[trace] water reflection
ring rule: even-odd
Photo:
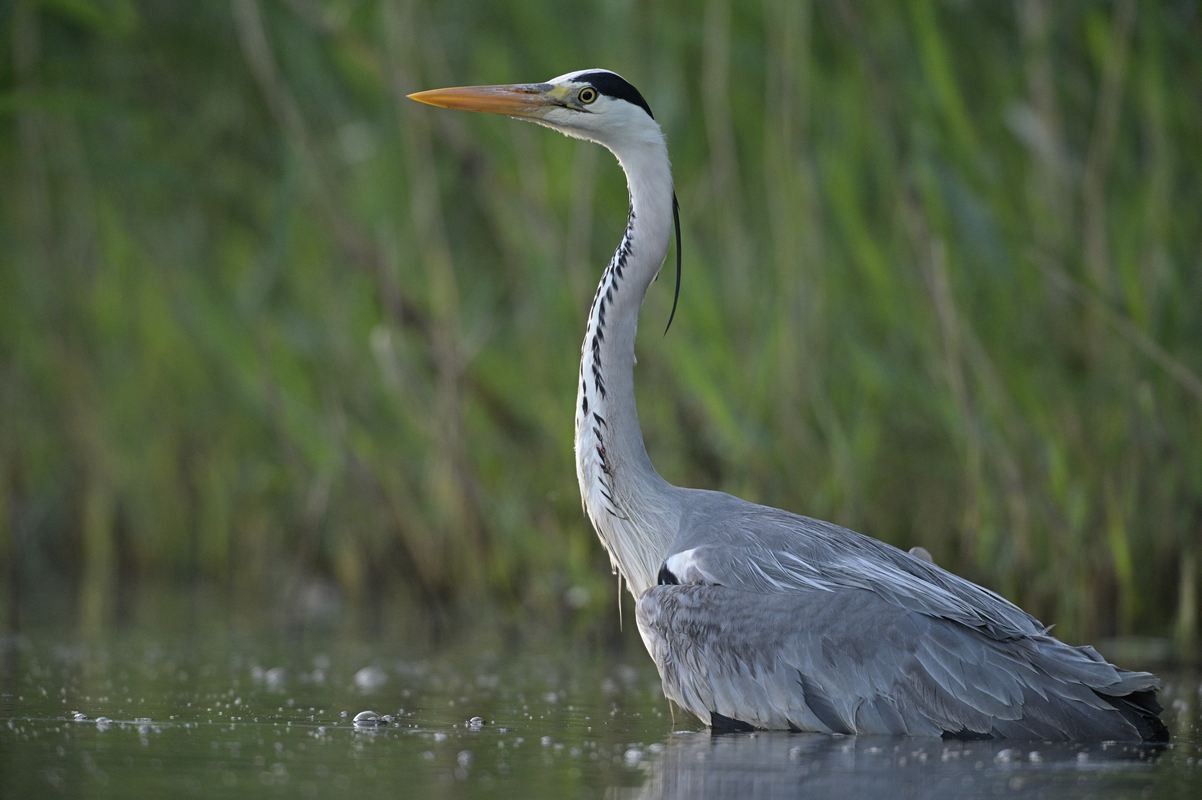
[[[879,737],[835,737],[813,734],[760,733],[713,736],[703,733],[678,733],[668,738],[661,753],[646,759],[647,781],[638,791],[616,791],[609,796],[646,798],[749,797],[792,797],[825,798],[916,796],[931,798],[957,798],[1001,795],[1096,796],[1117,789],[1145,788],[1160,751],[1152,746],[1109,743],[1078,745],[976,741],[967,742]]]
[[[185,633],[145,624],[96,640],[81,639],[59,626],[0,639],[0,797],[41,797],[73,786],[79,795],[263,797],[265,788],[288,797],[395,794],[410,796],[691,798],[704,797],[960,797],[1008,795],[1091,798],[1103,795],[1200,797],[1202,774],[1202,687],[1196,674],[1167,675],[1162,699],[1175,742],[1162,752],[1136,746],[977,742],[760,733],[712,736],[684,717],[672,718],[653,667],[634,640],[627,652],[581,641],[578,633],[550,630],[521,639],[493,626],[466,629],[461,640],[423,644],[410,632],[371,636],[348,629],[280,636],[258,625],[241,632],[219,623]]]

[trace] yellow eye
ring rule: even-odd
[[[583,87],[578,94],[578,100],[585,105],[593,103],[597,99],[598,93],[593,87]]]

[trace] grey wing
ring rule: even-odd
[[[791,591],[797,588],[864,588],[900,606],[985,629],[998,638],[1036,634],[1046,631],[1039,621],[999,595],[924,560],[882,542],[834,524],[746,502],[722,493],[690,490],[690,516],[683,520],[665,565],[683,583],[712,583],[764,592]]]
[[[913,612],[861,588],[801,588],[787,592],[758,593],[717,585],[658,585],[641,595],[636,609],[639,629],[661,673],[665,695],[708,723],[840,733],[989,736],[1056,739],[1141,739],[1138,723],[1120,712],[1096,687],[1105,687],[1117,696],[1153,686],[1155,679],[1145,673],[1123,673],[1086,648],[1071,648],[1048,636],[1000,642],[955,621]]]

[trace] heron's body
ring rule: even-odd
[[[765,728],[830,732],[1065,739],[1165,739],[1155,695],[1159,681],[1149,673],[1124,671],[1106,662],[1092,648],[1071,646],[1054,639],[1036,619],[1001,597],[920,558],[839,526],[750,503],[723,493],[674,487],[656,473],[644,447],[633,394],[634,344],[640,305],[665,258],[674,222],[674,196],[665,139],[639,92],[613,73],[594,69],[561,76],[544,84],[437,90],[415,98],[440,106],[509,114],[602,144],[614,153],[629,179],[630,207],[627,229],[594,295],[582,348],[575,431],[577,473],[586,514],[637,602],[638,629],[661,674],[665,695],[716,728]]]

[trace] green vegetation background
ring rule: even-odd
[[[588,65],[616,68],[643,90],[669,137],[684,225],[684,292],[674,329],[663,338],[671,281],[652,287],[639,346],[639,401],[649,449],[665,477],[832,519],[902,546],[926,545],[938,562],[1014,598],[1070,638],[1142,632],[1197,641],[1202,526],[1202,14],[1196,2],[591,2],[150,1],[18,0],[0,7],[0,234],[0,550],[10,619],[31,587],[62,583],[87,619],[103,621],[124,586],[198,579],[242,603],[297,599],[309,585],[334,586],[352,602],[383,598],[424,610],[520,606],[544,620],[613,613],[608,562],[580,513],[571,450],[572,404],[584,310],[625,218],[623,177],[606,152],[525,124],[421,108],[403,95],[431,86],[537,80]]]

